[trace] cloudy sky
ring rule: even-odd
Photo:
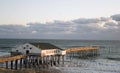
[[[120,0],[0,0],[0,38],[18,38],[45,39],[89,39],[108,40],[120,40]]]

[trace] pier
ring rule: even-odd
[[[66,55],[64,54],[58,54],[60,53],[51,55],[39,54],[37,54],[33,53],[35,54],[30,53],[25,55],[21,54],[17,52],[16,53],[15,55],[13,55],[6,57],[1,57],[0,59],[0,63],[5,63],[6,70],[7,68],[16,70],[24,68],[24,69],[26,68],[30,69],[31,68],[47,68],[52,66],[56,66],[62,64],[64,65],[64,58],[65,56],[70,57],[70,58],[73,57],[85,58],[89,57],[93,57],[98,55],[98,47],[78,47],[74,48],[66,48],[65,47],[64,52],[66,52]],[[18,56],[17,54],[18,53]]]
[[[26,68],[30,68],[28,69],[33,68],[47,68],[51,66],[56,66],[60,64],[64,64],[64,55],[56,55],[46,56],[33,54],[29,54],[27,55],[20,55],[5,57],[1,57],[0,59],[0,63],[5,63],[5,68],[8,69],[8,68],[16,70],[19,69]]]
[[[97,56],[99,54],[98,51],[98,47],[94,46],[85,47],[84,45],[84,47],[80,47],[70,48],[65,48],[67,58],[68,57],[75,57],[84,58]]]

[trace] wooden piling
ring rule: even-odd
[[[25,57],[24,62],[24,67],[27,68],[27,61]]]
[[[40,57],[39,60],[39,64],[42,65],[42,57]]]
[[[22,67],[22,57],[20,60],[20,70]]]
[[[28,56],[27,65],[28,68],[32,67],[31,66],[31,62],[30,64],[31,58],[31,56]]]
[[[56,67],[57,64],[57,55],[54,55],[54,61]]]
[[[15,60],[15,70],[17,70],[18,66],[18,60]]]
[[[53,55],[53,65],[55,65],[55,55]]]
[[[51,66],[53,66],[53,63],[54,59],[53,55],[51,55]]]
[[[64,66],[64,55],[62,55],[62,62]]]
[[[60,55],[58,55],[58,64],[60,64]]]
[[[13,61],[11,61],[11,69],[13,69]]]
[[[6,69],[8,69],[8,61],[6,61]]]

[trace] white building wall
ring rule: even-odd
[[[61,50],[57,49],[49,49],[45,50],[42,50],[41,53],[43,55],[52,55],[61,54]]]
[[[66,55],[66,51],[61,51],[61,55]]]
[[[12,49],[12,52],[18,52],[16,51],[23,53],[21,54],[26,54],[27,49],[28,50],[30,54],[31,53],[40,53],[42,56],[53,55],[59,54],[64,55],[66,54],[66,51],[63,51],[59,49],[50,49],[42,50],[28,43],[27,43],[23,45],[21,45],[18,47],[14,49]]]
[[[20,45],[19,47],[12,49],[12,52],[16,52],[16,51],[20,52],[24,54],[26,54],[27,49],[29,52],[30,53],[41,53],[41,50],[38,48],[28,43],[27,43],[23,45]]]

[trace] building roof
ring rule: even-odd
[[[62,50],[62,49],[56,46],[49,43],[42,43],[36,42],[34,43],[29,43],[31,44],[38,48],[43,49],[41,50],[50,49],[58,49]]]

